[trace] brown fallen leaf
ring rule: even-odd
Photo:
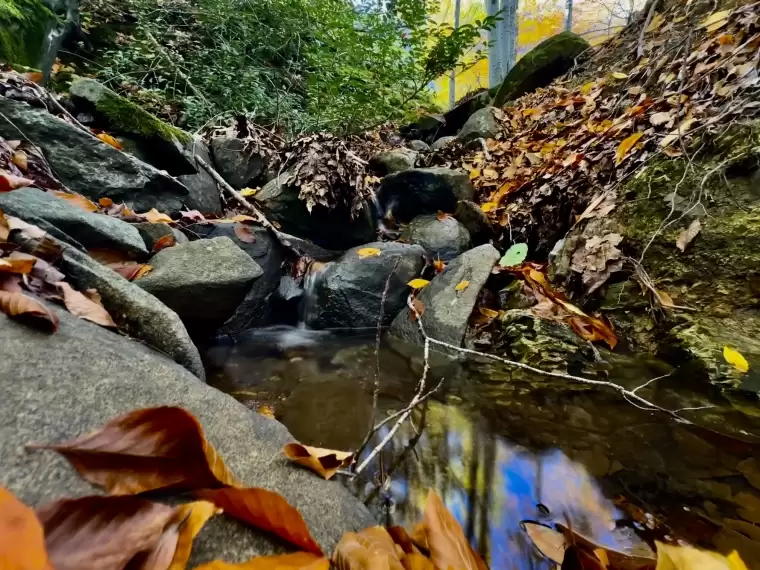
[[[33,298],[18,292],[0,291],[0,309],[9,316],[30,325],[51,333],[56,331],[59,323],[58,317],[40,302]]]
[[[145,214],[137,214],[141,217],[151,223],[173,223],[172,218],[165,214],[160,213],[157,209],[153,208]]]
[[[80,208],[88,212],[94,212],[98,211],[98,206],[96,204],[80,194],[60,191],[51,191],[52,194],[61,199],[65,200],[71,204]]]
[[[173,234],[169,234],[161,237],[154,244],[152,249],[152,253],[155,253],[163,249],[174,246],[176,244],[176,240]]]
[[[68,283],[62,281],[55,284],[56,288],[63,297],[64,304],[69,312],[78,317],[89,321],[104,327],[113,328],[117,328],[116,324],[103,306],[94,302],[80,292],[73,289]]]
[[[248,243],[253,243],[256,241],[256,237],[251,227],[243,224],[237,223],[234,228],[234,232],[236,236],[241,242]]]
[[[35,184],[33,180],[27,178],[16,176],[0,169],[0,192],[6,192],[25,187],[32,186]]]
[[[313,538],[304,520],[298,511],[292,506],[279,494],[262,488],[238,488],[228,487],[220,489],[207,489],[196,491],[198,497],[212,503],[223,510],[228,515],[238,519],[254,527],[271,533],[303,550],[319,555],[323,554],[321,548]]]
[[[5,216],[3,211],[0,208],[0,242],[6,242],[9,236],[10,232],[10,228],[9,223]]]
[[[332,557],[333,564],[340,570],[405,570],[397,554],[395,543],[384,527],[374,526],[363,530],[357,533],[351,532],[345,533],[336,547]]]
[[[56,570],[120,570],[126,568],[133,559],[143,557],[156,548],[165,528],[171,522],[175,508],[136,497],[120,497],[92,496],[69,500],[61,500],[37,509],[37,514],[44,528],[46,545],[52,564]]]
[[[102,306],[102,299],[96,288],[91,288],[84,291],[83,293],[88,299],[97,304]]]
[[[329,570],[330,566],[330,562],[327,558],[318,556],[305,552],[298,552],[290,554],[255,557],[241,563],[235,564],[217,560],[195,568],[194,570]]]
[[[460,570],[487,570],[487,567],[480,557],[474,551],[467,540],[459,524],[454,517],[446,508],[437,493],[431,489],[428,494],[423,518],[423,522],[430,551],[430,557],[435,567],[441,569],[454,568]]]
[[[121,251],[102,248],[87,249],[88,255],[93,259],[104,265],[109,265],[119,263],[135,263],[125,253]]]
[[[521,527],[529,537],[540,554],[557,564],[561,565],[565,556],[566,544],[564,536],[558,531],[548,526],[530,521],[521,521]]]
[[[391,537],[395,544],[399,545],[406,554],[418,552],[410,536],[404,527],[398,526],[390,526],[385,529]]]
[[[177,537],[173,551],[173,555],[170,559],[170,564],[163,567],[169,570],[185,570],[190,557],[193,541],[204,526],[213,516],[222,512],[213,503],[206,501],[195,501],[178,507],[174,517],[174,525],[178,530]]]
[[[340,468],[349,466],[353,461],[353,453],[306,446],[296,443],[289,443],[284,446],[283,451],[287,458],[296,463],[312,470],[326,479],[330,479]]]
[[[413,309],[409,307],[409,313],[411,321],[416,321],[418,317],[423,317],[425,310],[425,306],[423,302],[416,298],[412,301]]]
[[[20,258],[0,258],[0,272],[7,273],[28,274],[32,271],[37,259],[32,256]]]
[[[437,570],[430,559],[420,553],[411,553],[404,556],[401,561],[405,569],[406,570]]]
[[[29,446],[38,449],[50,449],[61,453],[86,480],[105,489],[113,495],[133,494],[158,489],[193,490],[239,484],[212,445],[206,440],[201,426],[194,416],[182,408],[166,406],[136,410],[110,421],[96,431],[60,444]]]
[[[15,251],[10,254],[9,259],[28,260],[32,260],[34,263],[31,271],[31,275],[40,279],[47,283],[52,285],[65,279],[65,275],[48,262],[35,256],[17,251]]]
[[[683,253],[690,243],[694,240],[701,230],[701,221],[696,217],[687,228],[681,231],[676,240],[676,247]]]
[[[107,133],[103,132],[96,135],[98,139],[107,144],[118,150],[122,150],[122,146],[120,142],[115,138]]]
[[[7,489],[0,487],[0,567],[4,570],[53,570],[48,557],[42,525],[33,510],[22,503]]]

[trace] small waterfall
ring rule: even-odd
[[[300,303],[298,329],[306,329],[316,309],[316,284],[326,264],[320,262],[314,261],[309,266],[304,276],[303,287],[303,292]]]
[[[372,213],[376,226],[376,230],[380,233],[384,233],[387,231],[387,227],[385,226],[384,222],[386,211],[381,205],[374,190],[369,192],[371,192],[370,196]]]

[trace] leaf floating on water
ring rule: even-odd
[[[40,302],[33,298],[18,292],[0,291],[0,309],[9,316],[30,325],[51,333],[56,331],[59,323],[59,319],[53,312],[49,310]]]
[[[561,565],[564,559],[567,545],[564,537],[561,533],[554,529],[545,525],[529,521],[522,521],[521,526],[526,533],[530,538],[536,548],[543,556],[556,563]]]
[[[194,570],[329,570],[330,566],[330,562],[327,558],[318,556],[305,552],[299,552],[290,554],[254,557],[245,562],[234,564],[218,560],[203,565],[195,568]]]
[[[412,288],[416,289],[420,289],[425,287],[430,283],[428,280],[417,278],[419,279],[414,279],[408,282],[407,285]]]
[[[457,292],[461,292],[468,288],[470,284],[470,280],[462,280],[456,285],[455,289]]]
[[[701,230],[701,221],[697,218],[691,222],[688,228],[683,230],[679,235],[676,241],[677,248],[683,253],[688,246],[695,238]]]
[[[516,243],[511,246],[499,262],[499,265],[503,267],[508,267],[517,266],[523,263],[527,256],[528,252],[528,245],[524,243]]]
[[[283,452],[288,459],[315,472],[326,479],[330,479],[339,469],[348,467],[353,461],[353,453],[307,446],[297,443],[288,443],[283,448]]]
[[[51,193],[60,199],[65,200],[71,204],[80,208],[85,211],[92,213],[98,211],[98,205],[91,201],[87,198],[79,194],[69,192],[57,191],[52,191]]]
[[[196,495],[203,499],[213,503],[228,515],[238,519],[254,527],[271,533],[303,550],[315,554],[322,555],[322,550],[313,538],[303,518],[297,510],[292,506],[279,494],[262,488],[238,488],[228,487],[221,489],[208,489],[196,491]]]
[[[638,132],[631,135],[622,141],[618,147],[616,153],[616,165],[620,165],[629,153],[643,136],[643,132]]]
[[[741,372],[745,373],[749,371],[749,363],[740,352],[726,345],[723,350],[724,359],[735,368]]]
[[[55,284],[56,288],[63,297],[64,304],[69,312],[78,317],[87,320],[104,327],[113,328],[117,328],[116,324],[103,306],[94,302],[81,293],[73,289],[68,283],[62,281]]]
[[[381,255],[381,250],[377,248],[361,248],[356,252],[359,257],[362,258],[377,256]]]
[[[430,551],[430,557],[435,567],[441,569],[454,568],[458,570],[485,570],[487,567],[480,557],[474,552],[466,538],[459,524],[452,514],[447,510],[437,493],[431,489],[428,495],[423,518],[423,522]]]
[[[236,224],[234,228],[234,232],[236,236],[241,242],[248,243],[255,243],[256,239],[255,234],[250,226],[242,224]]]
[[[60,444],[30,446],[34,448],[55,450],[64,456],[83,478],[115,495],[132,494],[159,489],[192,490],[239,484],[212,445],[206,440],[201,426],[194,416],[182,408],[166,406],[136,410],[112,420],[94,432]]]
[[[0,487],[0,558],[2,570],[52,570],[45,545],[45,539],[42,526],[34,511],[22,503],[7,489]]]

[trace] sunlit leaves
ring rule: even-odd
[[[313,471],[326,479],[330,479],[339,469],[348,467],[353,462],[353,453],[307,446],[297,443],[291,443],[284,446],[283,451],[286,457],[292,461]]]
[[[737,370],[743,373],[749,372],[749,364],[745,357],[740,352],[733,348],[726,345],[723,349],[723,358]]]
[[[44,536],[42,526],[33,510],[22,503],[6,489],[0,487],[0,566],[5,570],[52,570],[45,547]]]

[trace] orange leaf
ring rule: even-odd
[[[638,142],[643,136],[643,132],[638,132],[631,135],[622,141],[618,147],[616,153],[616,165],[621,164],[631,150]]]
[[[453,217],[451,215],[439,210],[436,214],[436,217],[438,221],[444,221],[448,219]]]
[[[45,539],[42,526],[34,511],[22,503],[9,491],[0,486],[0,567],[4,570],[52,570],[45,546]]]
[[[108,208],[112,207],[114,203],[112,199],[107,197],[101,197],[98,201],[99,205],[104,208]]]
[[[34,181],[30,179],[13,175],[7,172],[0,170],[0,192],[6,192],[20,188],[34,185]]]
[[[568,322],[576,333],[585,340],[592,341],[603,341],[609,345],[610,349],[614,349],[618,341],[617,337],[609,325],[602,319],[589,316],[579,316],[575,315],[568,318]]]
[[[120,142],[112,136],[104,132],[96,135],[97,138],[103,142],[117,149],[118,150],[122,150],[122,146]]]
[[[256,241],[256,237],[251,227],[246,225],[240,224],[236,224],[234,228],[234,232],[237,238],[241,241],[245,243],[253,243]]]
[[[436,568],[441,569],[453,568],[459,570],[486,570],[485,564],[472,549],[465,536],[459,524],[454,517],[446,508],[437,493],[431,489],[428,495],[423,518],[423,522],[430,551],[430,557]]]
[[[175,508],[136,497],[120,497],[93,496],[70,500],[61,500],[37,509],[37,514],[44,528],[46,545],[52,564],[56,570],[105,570],[129,567],[130,561],[149,557],[158,546],[164,530],[175,514]]]
[[[55,332],[58,326],[59,320],[57,316],[38,301],[21,293],[16,292],[0,291],[0,309],[8,315],[18,320],[42,329],[48,332]]]
[[[436,259],[433,263],[433,267],[436,273],[440,273],[445,269],[446,265],[442,260],[438,259]]]
[[[257,222],[257,219],[249,215],[238,214],[228,219],[223,220],[219,220],[219,222],[228,222],[226,223],[235,222]]]
[[[51,193],[57,197],[66,201],[88,212],[95,212],[99,209],[97,205],[85,197],[79,194],[60,191],[52,191]]]
[[[195,568],[195,570],[329,570],[330,566],[329,560],[324,557],[320,557],[310,553],[304,552],[298,552],[290,554],[256,557],[252,558],[245,562],[237,564],[233,564],[218,560],[203,565]]]
[[[168,234],[158,239],[153,246],[152,253],[155,253],[169,247],[176,245],[176,240],[173,234]]]
[[[340,468],[349,466],[353,461],[353,453],[306,446],[296,443],[289,443],[284,446],[283,452],[288,459],[315,472],[326,479],[330,479]]]
[[[386,528],[388,533],[396,544],[399,545],[406,554],[410,554],[416,552],[414,544],[411,538],[405,528],[400,526],[391,526]]]
[[[351,532],[345,533],[336,547],[332,557],[334,565],[341,570],[405,570],[398,556],[395,544],[388,532],[383,527],[375,526],[363,530],[357,533]]]
[[[31,272],[37,259],[31,256],[30,257],[16,258],[0,258],[0,273],[5,273],[28,274]]]
[[[411,553],[403,556],[402,563],[405,569],[406,570],[436,570],[431,560],[422,554],[420,553]]]
[[[91,300],[83,294],[73,289],[68,283],[62,281],[55,284],[59,292],[63,296],[64,304],[69,311],[74,315],[85,320],[87,320],[104,327],[116,328],[117,326],[103,306],[96,303]]]
[[[144,214],[139,214],[139,216],[145,219],[151,223],[172,223],[173,221],[169,216],[160,212],[153,207],[151,210]]]
[[[8,239],[10,232],[10,226],[8,221],[3,212],[0,208],[0,242],[4,242]]]
[[[206,439],[200,424],[194,416],[182,408],[166,406],[136,410],[112,420],[97,430],[73,440],[54,445],[37,445],[32,448],[51,449],[60,452],[86,480],[105,489],[110,493],[118,495],[139,493],[157,489],[193,490],[239,484],[216,451]]]
[[[260,488],[236,488],[228,487],[221,489],[208,489],[196,491],[196,495],[203,499],[211,502],[223,510],[226,514],[262,530],[270,532],[301,549],[322,556],[322,550],[313,538],[305,522],[299,512],[277,493]]]
[[[170,560],[172,564],[162,567],[168,570],[185,570],[191,554],[193,540],[211,517],[222,512],[214,504],[207,501],[196,501],[178,507],[174,519],[179,529],[173,554]]]

